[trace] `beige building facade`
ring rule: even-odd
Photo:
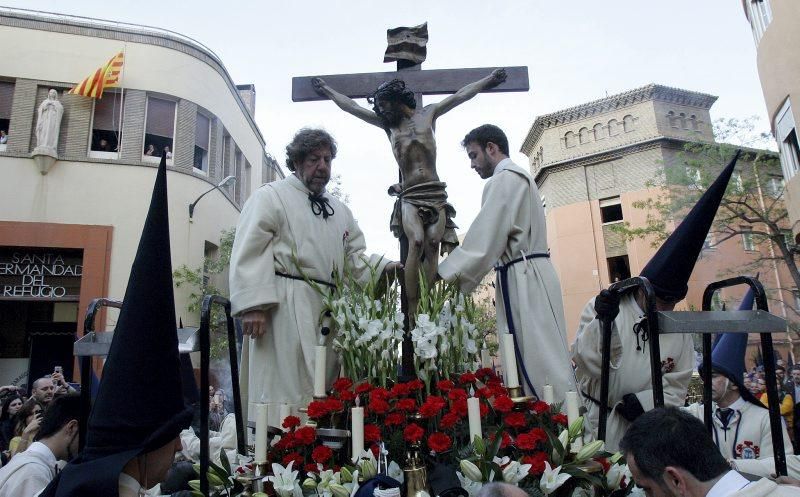
[[[797,173],[800,169],[800,150],[798,140],[796,123],[800,122],[800,42],[800,2],[793,0],[742,0],[743,10],[752,30],[757,50],[757,67],[772,131],[778,145],[784,176],[786,180],[786,204],[796,242],[800,242],[800,177]]]
[[[72,369],[70,340],[81,333],[86,305],[97,296],[122,299],[143,225],[161,153],[167,151],[172,267],[202,268],[205,257],[215,255],[222,231],[235,228],[241,208],[252,191],[263,183],[284,177],[279,165],[265,151],[265,140],[254,121],[255,87],[235,84],[219,59],[209,48],[180,34],[145,26],[0,8],[0,45],[10,47],[0,66],[0,128],[7,137],[0,145],[0,275],[0,384],[23,383],[29,371],[33,376],[52,368],[57,359],[67,372]],[[36,144],[37,109],[53,88],[64,110],[57,147],[58,161],[43,175],[31,156]],[[120,51],[125,59],[120,88],[107,90],[100,100],[66,93]],[[176,288],[176,313],[186,325],[199,325],[199,317],[186,311],[190,288]],[[115,315],[101,314],[97,329],[113,329]],[[190,219],[189,204],[211,189],[196,206]],[[54,334],[64,335],[58,344],[43,337]],[[215,189],[229,175],[235,179]],[[226,278],[219,278],[217,286],[226,287]]]
[[[707,94],[651,84],[646,86],[536,118],[520,150],[529,157],[530,170],[538,185],[545,206],[551,257],[559,273],[570,343],[574,338],[582,309],[591,298],[615,281],[639,274],[655,252],[649,240],[637,239],[630,241],[611,228],[626,221],[633,227],[646,226],[648,211],[633,206],[636,202],[656,197],[664,191],[652,185],[661,168],[684,167],[681,152],[686,144],[692,142],[715,142],[709,111],[717,97]],[[689,282],[689,293],[678,309],[701,308],[703,291],[709,283],[719,280],[724,272],[754,259],[758,249],[737,236],[719,244],[710,236]],[[761,280],[771,289],[791,286],[788,273],[776,265],[773,270],[761,272]],[[792,303],[792,292],[775,292],[776,301],[770,303],[773,314],[786,315],[783,302]],[[729,299],[737,305],[743,290],[723,290],[718,303]]]

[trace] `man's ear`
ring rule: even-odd
[[[76,419],[72,419],[65,425],[66,427],[67,434],[72,435],[73,433],[77,433],[79,429],[79,421]]]
[[[487,153],[487,155],[493,156],[494,155],[498,152],[499,148],[495,143],[491,142],[487,142],[485,149]]]
[[[687,474],[685,470],[672,466],[667,466],[664,471],[662,479],[665,485],[670,489],[674,491],[673,493],[679,495],[686,495],[687,491]]]

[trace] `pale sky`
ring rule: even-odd
[[[379,2],[364,0],[336,1],[187,1],[5,0],[5,6],[71,14],[148,25],[175,31],[198,40],[216,52],[237,84],[256,84],[256,120],[267,142],[267,151],[284,164],[284,147],[296,130],[304,126],[323,126],[339,140],[339,154],[333,165],[334,173],[341,174],[351,207],[366,237],[369,251],[397,257],[397,243],[387,229],[392,203],[385,189],[397,180],[397,169],[384,132],[342,112],[332,102],[291,102],[291,76],[386,71],[394,70],[394,64],[383,64],[387,28],[416,25],[427,21],[430,35],[425,69],[473,67],[529,66],[531,92],[480,95],[437,120],[438,174],[448,185],[450,200],[458,212],[455,222],[465,231],[478,212],[483,182],[470,168],[459,142],[466,132],[480,124],[493,123],[503,128],[509,137],[513,160],[527,167],[527,159],[518,150],[536,116],[653,83],[713,94],[720,98],[712,108],[712,118],[758,116],[764,129],[768,128],[765,106],[757,73],[754,41],[739,0],[632,0],[588,1],[517,0],[488,2],[484,0]]]

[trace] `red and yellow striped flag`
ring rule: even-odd
[[[99,68],[90,76],[77,85],[68,92],[70,94],[80,95],[95,98],[101,98],[105,88],[118,87],[120,82],[120,74],[122,70],[124,62],[124,53],[120,52],[110,59],[107,64]]]

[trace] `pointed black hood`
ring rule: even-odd
[[[741,151],[737,151],[730,163],[726,166],[718,177],[709,187],[683,220],[650,260],[641,272],[641,276],[646,277],[652,285],[658,297],[669,300],[681,300],[686,296],[688,289],[687,284],[723,197]]]
[[[134,457],[166,445],[191,423],[192,411],[184,405],[182,390],[175,316],[167,204],[166,161],[162,155],[149,209],[107,359],[104,368],[98,394],[89,417],[86,445],[77,459],[66,467],[57,481],[55,493],[42,495],[73,496],[97,495],[118,496],[118,477],[124,465]]]

